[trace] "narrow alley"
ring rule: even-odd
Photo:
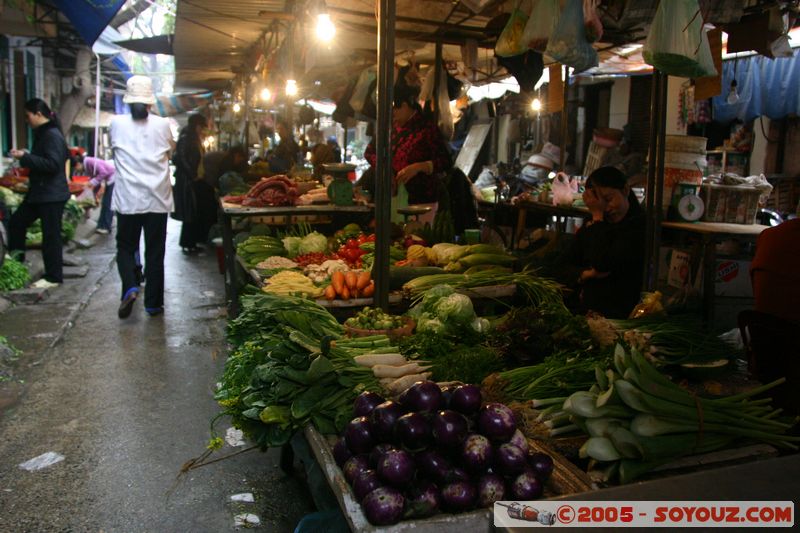
[[[167,250],[165,315],[149,318],[139,302],[128,320],[117,319],[120,284],[114,261],[114,236],[100,237],[96,246],[73,254],[89,266],[87,277],[70,280],[53,290],[45,302],[15,306],[0,315],[0,333],[24,351],[18,362],[19,373],[12,382],[0,383],[7,406],[0,413],[0,531],[207,532],[235,531],[235,515],[250,513],[260,517],[262,531],[292,531],[301,517],[312,509],[311,499],[301,481],[283,473],[279,467],[279,450],[252,451],[179,475],[182,464],[203,452],[210,437],[210,422],[219,411],[212,394],[225,360],[223,285],[213,250],[199,256],[183,256],[177,242],[179,224],[170,221]],[[47,452],[61,454],[64,460],[41,470],[26,471],[18,465]],[[252,492],[255,503],[231,502],[231,495]],[[230,454],[249,446],[226,445],[212,457]],[[229,423],[220,419],[216,425],[218,435],[225,438]]]

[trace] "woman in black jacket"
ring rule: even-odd
[[[44,279],[51,284],[63,283],[62,246],[62,217],[65,204],[70,195],[66,177],[66,162],[69,156],[67,145],[55,115],[44,101],[38,98],[34,98],[27,101],[24,106],[27,121],[34,131],[34,143],[31,151],[11,150],[10,155],[19,160],[21,166],[30,169],[29,182],[29,189],[23,201],[9,220],[9,250],[20,251],[24,260],[26,231],[37,219],[41,219],[42,227],[42,253],[45,269]]]
[[[209,208],[207,199],[209,192],[213,200],[213,191],[204,179],[203,164],[204,151],[202,142],[207,126],[207,118],[198,114],[194,114],[189,117],[187,125],[181,130],[173,160],[175,167],[175,178],[174,195],[175,207],[174,218],[182,222],[180,245],[185,253],[196,253],[198,249],[197,244],[207,241],[209,229],[216,217],[216,209]]]
[[[627,177],[615,167],[600,167],[589,176],[583,198],[593,218],[579,230],[570,252],[570,262],[581,271],[578,277],[581,310],[598,312],[608,318],[626,318],[638,302],[641,289],[645,250],[645,214],[627,182]]]

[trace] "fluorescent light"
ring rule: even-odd
[[[233,108],[232,107],[234,113],[239,113],[241,109],[241,107],[239,103],[237,102],[238,103],[234,103]]]
[[[542,104],[540,99],[535,97],[531,103],[531,108],[532,110],[537,112],[541,111],[542,107]]]
[[[285,92],[287,96],[296,96],[298,93],[298,89],[297,85],[296,80],[292,79],[288,79],[286,82]]]
[[[261,90],[260,95],[262,101],[269,101],[271,97],[271,94],[270,90],[266,87],[265,87]]]
[[[336,33],[336,28],[328,13],[320,13],[317,18],[316,35],[319,40],[327,43],[332,41]]]

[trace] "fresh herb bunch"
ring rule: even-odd
[[[0,291],[7,291],[19,289],[24,287],[30,282],[30,275],[26,266],[12,257],[8,256],[0,267]]]

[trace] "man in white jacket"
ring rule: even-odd
[[[110,132],[116,170],[112,209],[118,213],[117,246],[117,264],[122,283],[122,296],[118,314],[119,318],[128,318],[140,291],[137,282],[135,256],[142,231],[145,237],[145,309],[150,316],[161,315],[164,309],[164,264],[167,218],[173,207],[172,187],[169,176],[169,160],[175,145],[168,119],[149,114],[149,106],[155,103],[151,79],[143,76],[132,76],[127,82],[127,89],[123,101],[130,106],[131,114],[118,116],[111,121]]]

